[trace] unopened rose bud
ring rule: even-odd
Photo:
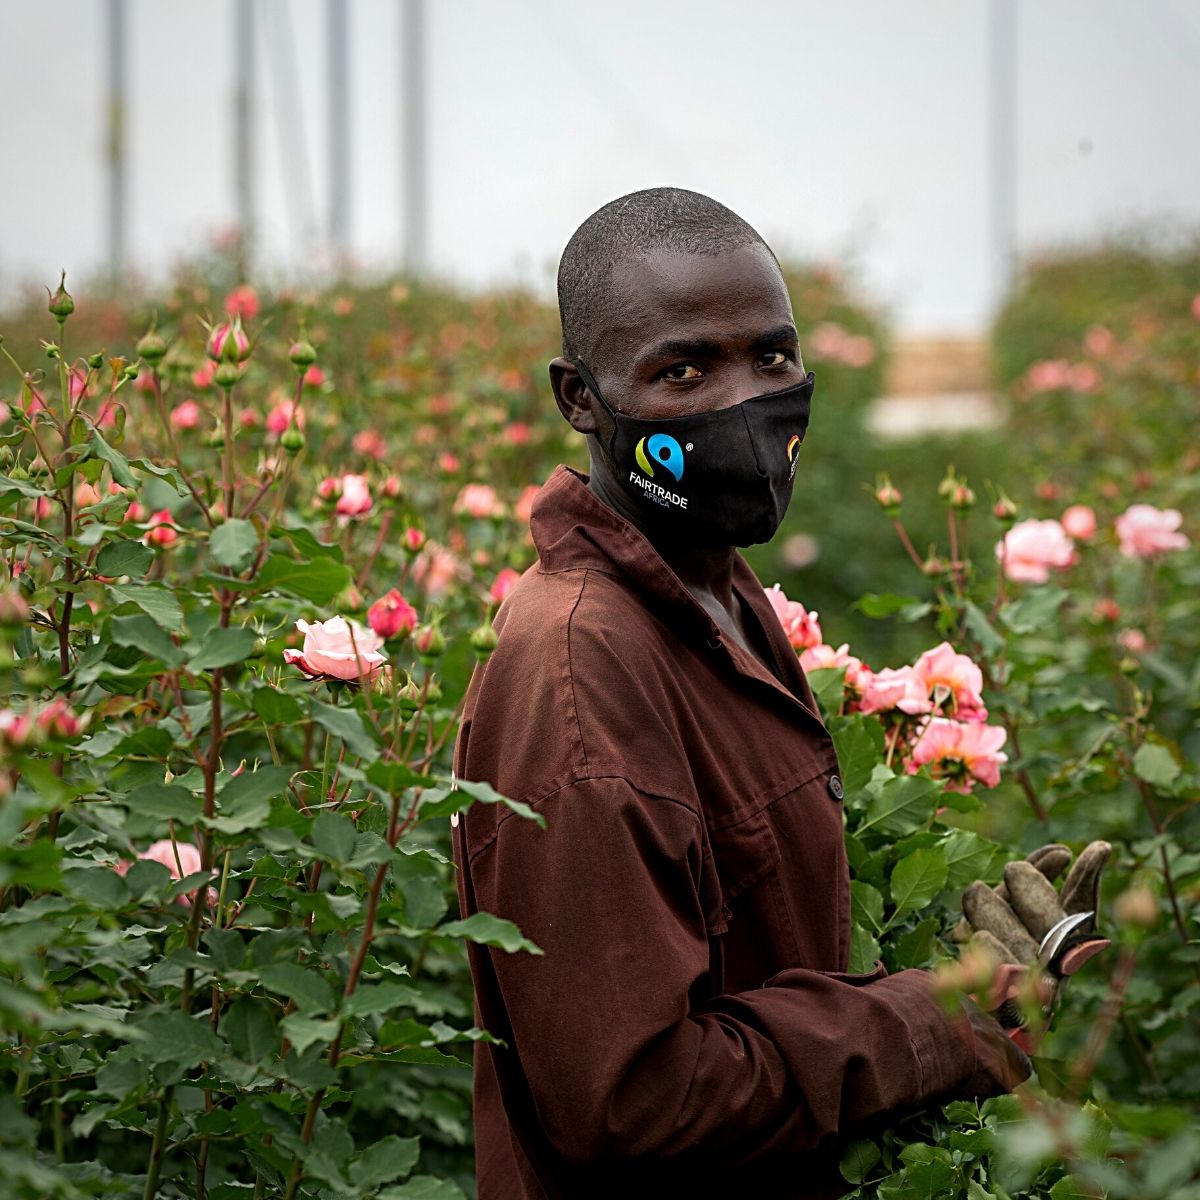
[[[974,491],[964,483],[960,481],[952,490],[948,499],[951,507],[960,512],[966,512],[974,506],[976,499]]]
[[[57,361],[61,356],[60,346],[56,343],[42,339],[41,344],[48,358]]]
[[[296,455],[305,447],[306,441],[304,434],[297,428],[290,426],[280,437],[280,445],[290,455]]]
[[[1093,620],[1104,623],[1114,623],[1120,618],[1121,612],[1119,604],[1112,597],[1101,597],[1096,601],[1092,611]]]
[[[141,370],[139,362],[122,366],[119,373],[119,379],[122,383],[135,381],[139,377]]]
[[[224,361],[218,364],[214,373],[214,380],[220,388],[227,389],[234,387],[242,377],[243,370],[237,363]]]
[[[401,539],[405,552],[410,556],[414,556],[420,552],[426,543],[427,537],[424,532],[414,527],[407,527],[404,532]]]
[[[293,342],[289,349],[289,358],[292,363],[301,373],[317,360],[317,352],[310,342],[304,339]]]
[[[943,499],[949,501],[954,489],[959,482],[954,471],[954,467],[950,467],[946,475],[938,485],[937,494]]]
[[[223,427],[219,425],[209,431],[204,438],[204,444],[211,448],[222,449],[225,443],[225,436]]]
[[[225,322],[213,328],[208,343],[208,355],[215,361],[234,364],[244,361],[250,354],[250,341],[242,328],[240,318],[230,322]]]
[[[437,659],[445,650],[445,638],[436,624],[427,624],[416,630],[413,635],[413,645],[422,659],[427,662],[431,662]]]
[[[98,352],[91,355],[87,356],[86,360],[88,367],[92,370],[100,370],[104,362],[104,357],[102,352]]]
[[[439,703],[443,697],[443,690],[441,684],[436,678],[431,677],[424,686],[425,697],[427,705],[433,705]]]
[[[421,707],[422,699],[422,690],[411,678],[397,693],[397,702],[401,712],[406,718],[411,716]]]
[[[385,479],[381,487],[381,491],[385,498],[393,500],[401,498],[403,494],[403,488],[399,477],[393,474],[389,474]]]
[[[946,561],[932,553],[923,563],[922,570],[927,577],[935,579],[945,575],[948,571],[949,567]]]
[[[895,487],[887,475],[880,475],[877,479],[875,494],[876,501],[884,510],[888,516],[894,518],[899,515],[903,497],[899,489]]]
[[[477,657],[481,660],[488,658],[496,647],[498,641],[498,637],[490,622],[485,622],[470,633],[470,643]]]
[[[1114,917],[1119,924],[1137,928],[1150,929],[1157,924],[1159,917],[1159,903],[1154,893],[1144,886],[1133,886],[1122,892],[1115,900],[1113,906]]]
[[[340,477],[330,476],[321,480],[316,489],[316,494],[319,501],[326,505],[331,505],[341,498],[343,489]]]
[[[75,302],[65,288],[65,270],[61,275],[59,286],[52,295],[47,288],[49,296],[48,310],[61,325],[75,310]]]
[[[166,356],[168,347],[163,338],[157,333],[155,328],[153,326],[139,339],[136,349],[140,358],[153,367]]]
[[[1015,502],[1005,494],[1001,493],[994,505],[992,511],[993,515],[1001,524],[1010,525],[1015,522],[1019,511]]]

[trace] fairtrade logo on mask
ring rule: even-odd
[[[651,460],[661,465],[672,475],[677,483],[681,480],[684,470],[683,452],[678,441],[674,437],[659,433],[640,439],[635,448],[635,457],[640,467],[650,478],[654,478],[655,473]]]
[[[795,475],[798,462],[798,454],[802,439],[797,435],[792,435],[787,444],[787,455],[790,465],[789,479]]]

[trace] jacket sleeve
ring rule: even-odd
[[[708,999],[709,950],[699,890],[701,843],[700,816],[679,801],[641,795],[622,779],[600,778],[572,783],[540,804],[548,829],[514,816],[503,821],[494,840],[471,861],[472,892],[479,908],[514,920],[545,956],[487,951],[519,1059],[544,1131],[567,1161],[594,1164],[710,1153],[727,1165],[745,1164],[773,1151],[805,1151],[871,1117],[944,1096],[974,1073],[975,1057],[970,1032],[942,1015],[925,972],[909,971],[879,978],[787,969],[756,990]]]

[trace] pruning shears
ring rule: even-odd
[[[1039,945],[1036,961],[1039,969],[1050,982],[1051,988],[1042,1010],[1045,1021],[1043,1032],[1050,1028],[1065,984],[1084,964],[1111,944],[1110,940],[1097,934],[1095,930],[1095,911],[1087,911],[1066,916],[1047,931]],[[1027,1051],[1026,1018],[1015,998],[1009,994],[995,1011],[996,1018],[1013,1039]]]

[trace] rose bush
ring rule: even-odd
[[[269,297],[210,265],[184,275],[157,312],[52,296],[52,325],[17,319],[8,332],[0,427],[0,650],[6,669],[0,706],[0,1018],[4,1032],[0,1183],[15,1198],[126,1195],[449,1197],[471,1191],[468,1048],[474,1039],[463,938],[533,954],[518,931],[495,920],[453,921],[447,818],[470,802],[505,803],[487,788],[448,778],[455,716],[472,664],[495,644],[490,619],[532,557],[528,506],[553,463],[582,458],[535,380],[557,348],[554,314],[523,295],[468,297],[396,284]],[[864,1196],[1187,1196],[1195,1193],[1196,999],[1198,624],[1193,484],[1178,430],[1129,439],[1126,413],[1159,411],[1166,362],[1178,371],[1200,325],[1112,326],[1041,355],[1095,368],[1052,376],[1087,389],[1086,451],[1041,436],[1082,393],[1031,392],[1016,372],[1014,426],[1033,430],[1021,473],[1005,473],[1004,441],[953,451],[1008,486],[987,514],[959,470],[939,483],[928,454],[897,467],[860,424],[887,346],[880,327],[827,271],[789,273],[807,359],[821,378],[814,438],[782,541],[753,555],[782,620],[822,703],[842,760],[852,885],[853,968],[936,966],[953,956],[961,889],[1046,841],[1108,839],[1116,848],[1101,919],[1119,944],[1076,979],[1038,1056],[1040,1082],[1020,1097],[922,1114],[847,1148],[842,1170]],[[987,984],[971,961],[945,972],[946,988]],[[1058,527],[1009,557],[1025,520]],[[889,467],[901,486],[856,487]]]

